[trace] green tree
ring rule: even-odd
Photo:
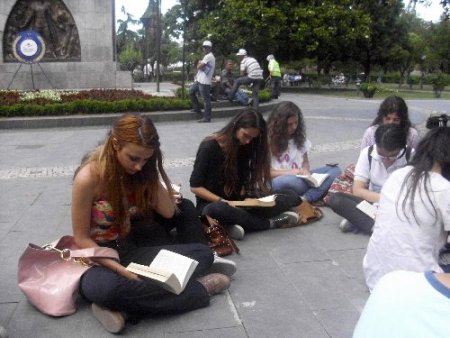
[[[351,7],[352,1],[344,0],[303,1],[285,0],[274,1],[264,0],[228,0],[217,2],[213,5],[207,0],[203,11],[189,12],[191,0],[186,7],[187,35],[189,40],[198,41],[207,36],[213,41],[215,54],[226,56],[235,53],[238,48],[244,47],[259,60],[265,60],[266,55],[270,53],[276,54],[281,63],[302,59],[306,57],[316,59],[320,70],[329,71],[334,61],[351,59],[357,44],[369,34],[369,16],[363,12]]]
[[[129,47],[127,46],[132,46],[139,49],[139,44],[142,39],[142,35],[135,31],[130,28],[130,26],[140,24],[139,20],[135,20],[131,14],[127,12],[124,6],[122,6],[121,11],[127,18],[124,20],[118,20],[118,26],[116,34],[116,43],[117,53],[119,54],[125,49]]]
[[[317,68],[319,73],[323,70],[325,74],[329,73],[334,62],[341,61],[348,61],[355,58],[355,50],[370,34],[369,26],[370,22],[369,16],[362,11],[356,8],[352,8],[351,1],[330,1],[326,0],[317,5],[315,1],[311,1],[307,6],[299,6],[293,11],[293,15],[289,17],[288,25],[290,34],[283,48],[288,48],[290,60],[297,55],[302,55],[309,58],[315,58],[317,62]]]
[[[450,21],[442,21],[437,24],[431,24],[429,32],[429,37],[430,49],[432,52],[429,58],[429,63],[430,71],[434,72],[439,71],[450,74]]]
[[[128,70],[132,71],[136,66],[136,65],[144,63],[143,62],[143,56],[141,51],[135,47],[129,44],[126,48],[121,51],[119,55],[118,60],[121,65],[122,68]]]
[[[360,41],[360,45],[356,51],[356,58],[363,66],[366,77],[369,77],[373,66],[378,65],[384,68],[389,61],[390,51],[395,45],[403,45],[407,39],[407,27],[401,19],[403,12],[403,2],[399,0],[383,1],[365,0],[355,0],[354,7],[364,12],[370,16],[370,33],[365,40]]]

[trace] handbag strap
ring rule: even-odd
[[[70,258],[111,258],[116,260],[119,261],[119,256],[117,251],[111,248],[103,247],[91,247],[89,248],[80,249],[74,250],[69,250],[70,252]]]
[[[41,248],[45,250],[55,251],[59,252],[62,259],[67,260],[81,258],[112,258],[119,262],[119,255],[117,251],[113,249],[99,246],[95,247],[87,248],[79,248],[74,244],[74,240],[72,236],[64,236],[50,244],[43,245]],[[57,248],[60,247],[61,249]]]

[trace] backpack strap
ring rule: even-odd
[[[374,146],[372,145],[370,145],[368,151],[368,156],[369,168],[369,172],[371,168],[372,157],[371,153],[372,153]]]
[[[405,151],[405,158],[407,162],[408,164],[411,156],[411,148],[407,146],[406,146]]]

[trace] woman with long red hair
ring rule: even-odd
[[[127,114],[118,119],[102,144],[85,157],[80,167],[75,173],[72,196],[72,222],[75,241],[82,248],[101,246],[108,247],[118,250],[120,262],[109,259],[97,259],[98,265],[91,268],[81,277],[80,292],[85,298],[93,303],[92,308],[94,315],[108,331],[116,333],[123,329],[126,318],[139,318],[146,315],[181,312],[207,306],[211,296],[226,289],[230,283],[229,277],[219,273],[208,274],[211,270],[214,259],[213,253],[207,245],[199,243],[146,246],[139,245],[130,235],[134,221],[159,217],[169,220],[176,217],[177,207],[170,181],[162,165],[162,156],[158,133],[150,118],[138,115]],[[152,283],[142,279],[125,268],[131,262],[148,266],[162,248],[170,250],[189,257],[200,262],[182,294],[175,295]]]

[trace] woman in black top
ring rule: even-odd
[[[198,212],[212,224],[219,223],[227,228],[231,236],[237,239],[242,239],[245,230],[261,230],[278,227],[285,227],[297,225],[299,216],[294,212],[286,211],[302,203],[301,199],[291,190],[284,191],[276,196],[276,205],[272,207],[248,208],[240,208],[234,207],[231,201],[244,199],[248,197],[261,197],[271,193],[270,160],[267,139],[267,130],[266,123],[261,114],[251,109],[246,109],[234,117],[225,127],[205,138],[199,146],[190,180],[191,191],[196,195]]]

